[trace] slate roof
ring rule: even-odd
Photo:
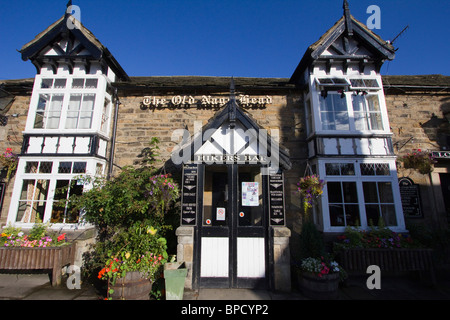
[[[292,76],[290,80],[293,83],[302,84],[302,74],[313,61],[319,58],[322,53],[335,41],[344,33],[349,37],[353,37],[367,46],[374,54],[374,58],[379,62],[387,59],[389,60],[393,60],[395,56],[395,50],[392,45],[373,32],[365,25],[350,14],[347,1],[345,0],[344,3],[344,13],[342,17],[313,44],[308,47]],[[340,57],[339,55],[331,57],[335,59]],[[345,56],[346,59],[352,56]]]
[[[201,89],[225,92],[229,90],[230,78],[226,77],[182,76],[152,76],[148,77],[130,77],[130,82],[117,82],[113,84],[121,90],[122,95],[139,94],[151,90],[157,90],[166,91],[178,89]],[[450,76],[435,74],[430,75],[386,75],[382,76],[384,90],[395,87],[425,89],[433,90],[450,89]],[[289,78],[246,78],[234,77],[234,81],[238,92],[243,89],[257,89],[261,91],[269,90],[293,90],[298,91],[293,85],[289,83]],[[22,79],[0,80],[0,85],[7,91],[16,95],[24,95],[31,94],[34,82],[34,78]]]
[[[33,61],[38,58],[42,51],[54,42],[62,33],[72,33],[90,52],[93,58],[98,60],[103,59],[106,63],[116,74],[121,80],[125,81],[129,80],[129,77],[108,49],[94,36],[92,32],[85,27],[81,22],[71,15],[66,14],[53,23],[43,31],[37,35],[34,39],[22,46],[20,52],[24,61],[29,60]],[[68,22],[75,26],[74,28],[68,28]],[[89,58],[85,56],[75,56],[72,58]],[[66,59],[71,57],[64,56],[65,60]]]

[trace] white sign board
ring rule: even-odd
[[[259,183],[257,182],[242,182],[242,206],[259,206]]]

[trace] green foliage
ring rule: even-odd
[[[319,258],[325,254],[325,247],[322,235],[317,229],[313,222],[307,221],[303,223],[301,232],[300,237],[300,257],[301,259],[310,257],[315,258]]]
[[[48,224],[39,223],[35,223],[32,228],[31,230],[28,238],[31,240],[37,240],[42,238],[46,235],[48,226]]]
[[[422,247],[422,244],[418,241],[412,238],[410,234],[403,234],[397,233],[380,224],[377,228],[372,226],[369,230],[364,230],[352,227],[347,227],[344,235],[338,236],[338,241],[334,243],[334,248],[337,252],[342,249],[359,248],[411,248]]]
[[[88,254],[85,258],[85,268],[91,269],[91,274],[97,273],[99,279],[122,277],[129,271],[138,271],[147,272],[150,278],[154,278],[157,270],[167,259],[167,247],[166,234],[173,226],[166,224],[168,214],[171,210],[179,197],[179,187],[170,174],[164,174],[154,167],[158,140],[154,138],[144,156],[141,166],[137,168],[129,166],[123,168],[118,175],[109,180],[96,177],[85,177],[82,181],[90,187],[84,194],[71,196],[69,200],[70,208],[82,211],[84,220],[95,225],[98,229],[97,240],[93,253]],[[159,262],[154,265],[155,257]]]

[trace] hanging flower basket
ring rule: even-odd
[[[6,148],[6,151],[2,154],[0,156],[0,162],[3,166],[3,168],[7,170],[6,181],[8,182],[14,173],[17,168],[18,161],[18,157],[17,154],[13,153],[11,148]]]
[[[324,186],[325,186],[325,182],[320,179],[318,175],[310,175],[300,179],[300,180],[297,184],[298,188],[298,192],[300,193],[302,200],[303,207],[305,214],[307,213],[310,208],[312,208],[314,201],[322,195]]]
[[[398,159],[403,163],[403,167],[407,169],[413,169],[417,170],[420,174],[429,174],[434,170],[433,166],[436,162],[430,153],[423,152],[421,149],[413,150],[413,153],[409,153],[405,156]]]

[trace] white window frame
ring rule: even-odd
[[[101,133],[105,135],[109,134],[109,126],[112,109],[110,106],[108,109],[109,114],[105,117],[103,117],[105,98],[112,102],[112,98],[106,89],[110,81],[103,75],[67,75],[63,76],[59,75],[39,75],[35,76],[35,81],[33,91],[31,98],[26,127],[25,129],[27,133],[50,133],[55,134],[72,132],[81,133]],[[71,95],[75,95],[80,94],[83,96],[87,94],[95,94],[95,98],[90,128],[84,129],[79,128],[79,122],[76,128],[66,128],[67,117],[70,99]],[[44,123],[43,128],[34,128],[35,120],[40,97],[43,94],[51,96],[56,95],[63,95],[63,100],[58,128],[46,128]],[[72,84],[75,79],[93,80],[97,80],[97,88],[72,88]],[[66,83],[65,87],[59,87],[41,88],[41,83],[47,79],[53,79],[54,84],[56,79],[62,80],[65,79]],[[108,124],[102,128],[102,120],[106,118]]]
[[[357,160],[353,159],[323,159],[317,160],[318,168],[320,177],[327,182],[356,182],[359,211],[360,228],[364,230],[370,227],[366,217],[365,203],[363,186],[363,182],[390,182],[392,186],[392,192],[394,201],[395,213],[397,224],[396,226],[387,226],[392,230],[398,232],[406,232],[400,194],[398,186],[398,180],[396,168],[395,159],[366,158]],[[323,225],[322,226],[324,232],[336,232],[341,233],[345,231],[346,226],[332,226],[330,220],[330,216],[327,190],[327,186],[325,186],[323,195],[320,199],[322,214],[321,220]],[[387,163],[390,167],[390,171],[389,175],[361,175],[360,163]],[[350,163],[354,164],[355,175],[326,175],[325,163]]]
[[[101,164],[103,170],[106,166],[106,161],[97,159],[87,158],[69,158],[63,157],[59,158],[26,157],[21,157],[19,161],[16,173],[16,177],[15,181],[8,214],[7,223],[26,229],[31,228],[35,223],[16,221],[19,207],[19,202],[24,180],[49,180],[49,184],[47,197],[45,201],[47,202],[42,223],[49,223],[51,220],[53,205],[55,198],[56,185],[58,180],[74,180],[78,177],[85,175],[93,176],[98,174],[97,165]],[[86,174],[74,173],[58,173],[58,167],[61,162],[86,162]],[[53,162],[51,173],[25,173],[26,162]],[[63,228],[71,229],[90,226],[80,218],[77,223],[51,223],[52,228]],[[85,185],[83,190],[87,190],[90,186]],[[73,172],[73,164],[72,169]]]
[[[322,76],[314,75],[310,77],[310,90],[304,101],[309,99],[311,104],[311,109],[313,113],[314,133],[339,135],[364,134],[378,133],[383,134],[390,134],[390,129],[384,94],[382,87],[381,75],[367,76],[363,75],[359,76],[339,76],[346,84],[328,84],[330,85],[319,84],[321,79],[330,79],[339,78],[336,76]],[[377,96],[380,110],[382,129],[374,129],[368,128],[365,130],[357,130],[354,119],[354,113],[352,101],[352,95],[356,94],[363,95]],[[348,118],[348,130],[328,129],[322,129],[321,96],[326,92],[327,95],[334,94],[342,95],[346,102]],[[350,81],[355,80],[376,80],[379,87],[351,87]]]

